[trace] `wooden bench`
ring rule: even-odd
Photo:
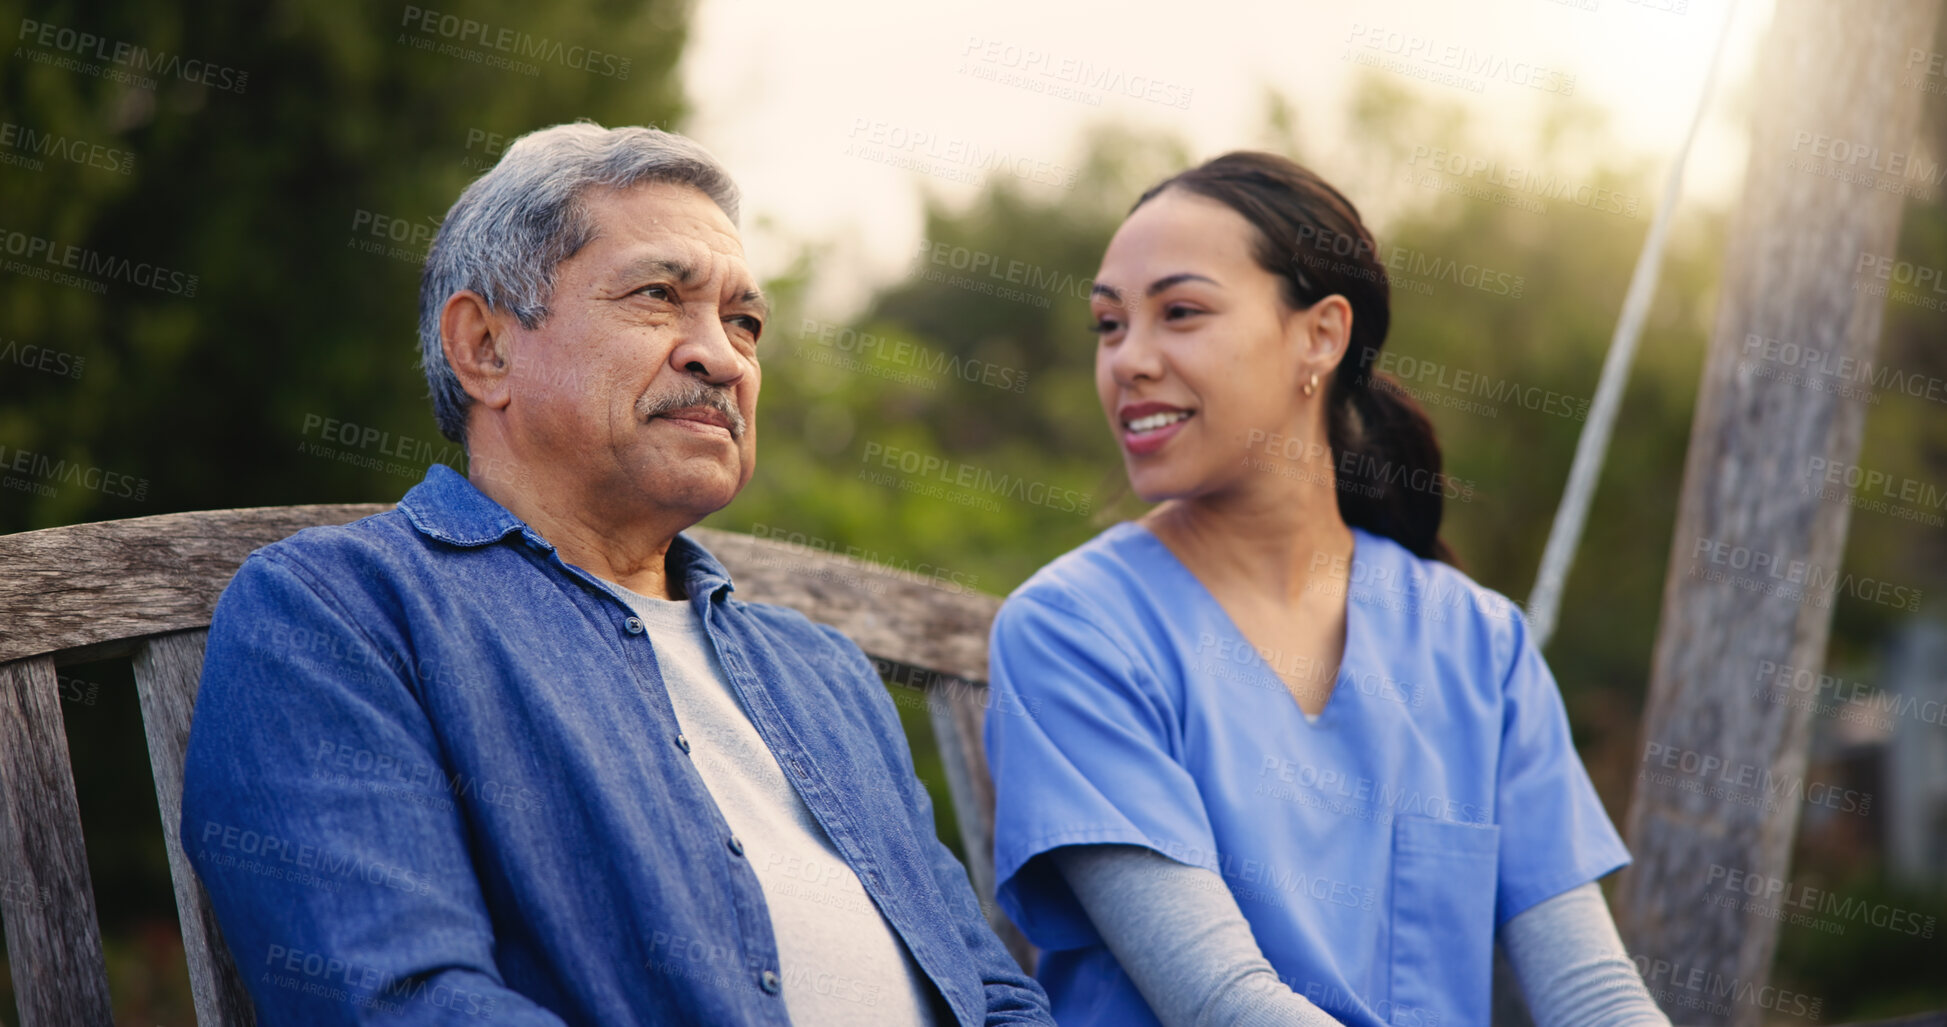
[[[343,523],[389,509],[389,505],[304,506],[182,513],[54,528],[0,537],[0,856],[0,904],[21,1027],[112,1024],[104,957],[59,698],[57,667],[117,657],[131,657],[199,1024],[253,1025],[254,1013],[200,884],[181,849],[179,834],[183,761],[210,617],[217,597],[250,551],[312,525]],[[1001,601],[995,596],[944,589],[878,566],[769,539],[699,528],[691,531],[731,572],[741,599],[785,604],[842,630],[873,658],[902,705],[925,704],[944,765],[969,874],[994,927],[1023,967],[1033,967],[1034,950],[993,904],[993,794],[982,747],[988,629]],[[1514,1027],[1528,1019],[1503,966],[1496,983],[1496,1025]],[[1883,1022],[1885,1027],[1947,1027],[1947,1012]]]
[[[251,1025],[256,1019],[206,897],[179,843],[184,755],[210,618],[217,598],[249,552],[309,526],[344,523],[391,508],[377,504],[304,506],[183,513],[77,525],[0,537],[0,869],[10,900],[0,904],[21,1027],[112,1024],[104,955],[58,692],[56,668],[108,658],[131,657],[199,1024]],[[952,591],[870,564],[777,541],[700,528],[690,530],[730,571],[741,599],[789,605],[853,638],[897,687],[895,699],[927,708],[946,772],[969,873],[991,921],[1023,967],[1032,967],[1033,950],[993,904],[993,796],[981,744],[988,630],[1001,601],[993,596]]]

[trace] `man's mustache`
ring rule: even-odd
[[[645,397],[638,405],[638,411],[644,420],[686,408],[705,407],[718,411],[727,419],[733,439],[741,440],[747,429],[746,421],[727,388],[709,385],[694,379],[688,379],[668,393],[656,398]]]

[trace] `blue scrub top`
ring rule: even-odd
[[[1280,979],[1345,1024],[1372,1027],[1448,1027],[1489,1022],[1493,938],[1500,923],[1537,903],[1624,866],[1629,858],[1574,749],[1560,693],[1514,605],[1448,565],[1418,558],[1392,540],[1356,529],[1347,600],[1345,649],[1335,687],[1317,722],[1308,722],[1271,666],[1288,658],[1255,651],[1202,583],[1145,526],[1124,521],[1037,572],[1005,601],[993,629],[985,746],[995,785],[997,902],[1043,953],[1036,972],[1063,1027],[1159,1024],[1045,853],[1072,844],[1131,843],[1222,874]]]

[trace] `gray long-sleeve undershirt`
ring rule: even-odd
[[[1088,845],[1060,847],[1050,855],[1115,957],[1165,1027],[1329,1027],[1339,1022],[1282,982],[1264,956],[1224,879],[1208,869],[1181,864],[1151,849],[1130,845]],[[1591,882],[1542,902],[1510,919],[1502,928],[1500,939],[1520,981],[1538,1027],[1669,1027],[1669,1021],[1655,1006],[1623,948],[1598,887]]]

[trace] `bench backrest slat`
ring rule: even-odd
[[[133,659],[133,670],[146,735],[173,886],[198,1024],[220,1027],[249,1027],[255,1023],[254,1010],[226,946],[217,942],[221,935],[207,894],[193,870],[180,839],[185,754],[195,697],[198,689],[208,630],[191,630],[143,640]]]
[[[44,656],[0,664],[0,873],[6,874],[5,933],[22,1027],[106,1026],[112,1023],[105,963],[62,715],[54,660]]]
[[[987,920],[1024,969],[1033,970],[1035,949],[993,901],[995,890],[993,851],[995,801],[993,787],[982,744],[982,726],[986,704],[986,690],[935,682],[925,693],[935,738],[955,808],[957,826],[965,855],[964,861],[976,895],[981,899]]]
[[[0,662],[43,653],[63,653],[62,664],[129,653],[132,640],[166,632],[207,627],[216,599],[248,552],[313,525],[342,523],[388,509],[386,504],[302,506],[189,512],[82,524],[0,536]]]

